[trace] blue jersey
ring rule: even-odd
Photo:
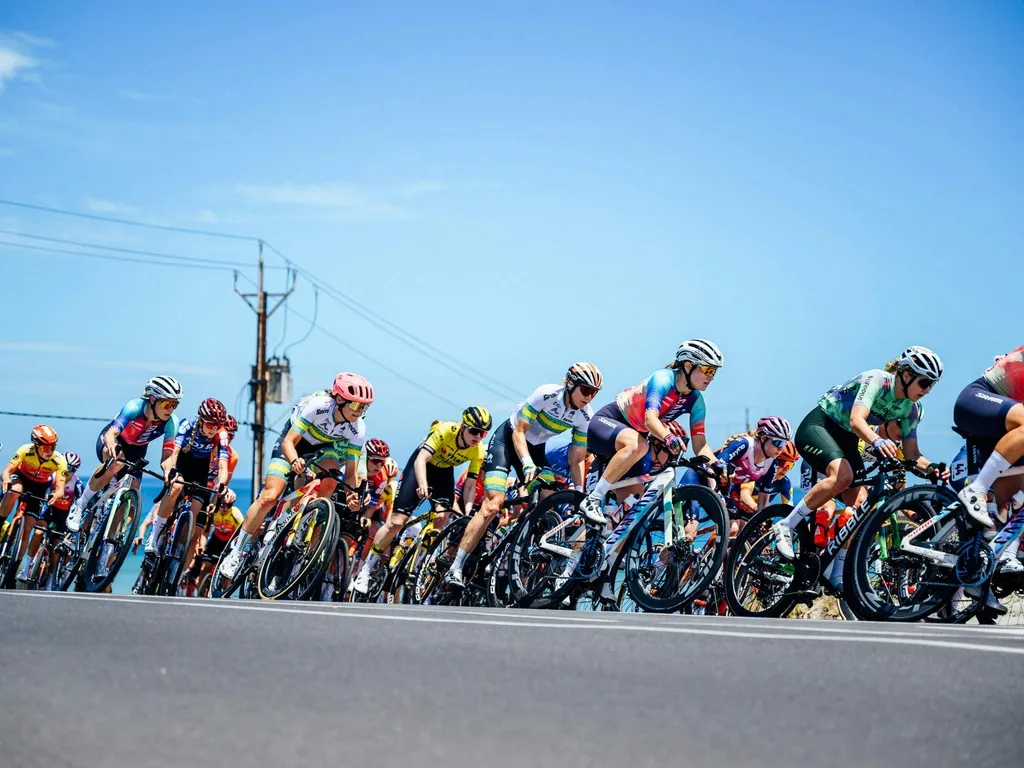
[[[208,438],[203,435],[198,417],[181,420],[174,442],[181,452],[202,459],[208,459],[216,451],[217,459],[227,461],[231,456],[228,448],[229,438],[226,430],[222,427],[218,429],[213,438]]]
[[[103,429],[104,434],[113,426],[119,431],[119,439],[128,445],[143,446],[163,437],[165,450],[169,450],[174,440],[177,427],[177,418],[173,415],[166,421],[156,420],[148,425],[145,413],[145,407],[148,401],[142,397],[127,402],[114,420]]]

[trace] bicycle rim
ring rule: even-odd
[[[329,499],[317,499],[309,504],[287,525],[280,526],[268,547],[257,576],[257,590],[261,599],[279,599],[288,597],[290,592],[301,584],[308,589],[308,583],[302,584],[305,577],[313,568],[326,568],[329,557],[328,549],[337,544],[338,531],[333,504]]]
[[[85,580],[86,590],[90,592],[102,592],[113,582],[129,552],[141,520],[139,491],[129,487],[119,489],[115,495],[108,515],[104,522],[104,535],[94,543],[89,561],[92,565]],[[102,578],[95,573],[104,549],[103,544],[112,544],[113,554],[108,564],[108,571]],[[111,520],[119,520],[116,528],[111,527]]]
[[[775,504],[766,507],[752,517],[735,538],[727,556],[724,581],[729,609],[735,615],[747,617],[780,617],[793,607],[795,600],[790,594],[796,584],[795,564],[782,558],[777,551],[772,527],[775,522],[787,516],[792,510],[791,505]],[[794,553],[798,559],[802,551],[809,551],[810,543],[801,535],[794,535]],[[798,531],[806,531],[806,526],[799,526]]]

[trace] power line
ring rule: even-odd
[[[249,268],[254,267],[251,263],[218,259],[194,257],[150,251],[133,249],[47,236],[4,229],[0,229],[0,233],[25,238],[49,242],[67,244],[82,247],[100,249],[129,254],[158,257],[166,259],[200,263],[205,264],[217,264],[236,267]]]
[[[22,249],[105,260],[136,263],[183,268],[200,269],[214,271],[239,272],[236,268],[221,266],[186,263],[180,263],[172,261],[161,261],[108,254],[98,254],[17,243],[5,241],[0,241],[0,245],[16,249]]]
[[[325,335],[341,345],[355,352],[377,366],[435,398],[458,409],[464,407],[459,404],[425,387],[421,384],[353,346],[322,326],[314,326]],[[294,310],[288,309],[301,319],[311,323],[311,319]]]
[[[319,296],[319,291],[318,287],[314,285],[314,311],[310,326],[306,333],[299,339],[286,346],[282,353],[283,357],[287,355],[288,350],[305,341],[311,335],[313,330],[317,327]],[[285,323],[288,313],[292,311],[286,303],[285,310]]]
[[[165,225],[86,213],[3,199],[0,199],[0,205],[4,205],[81,218],[166,231],[251,242],[259,242],[260,238],[256,237],[214,232],[205,230]]]
[[[99,417],[77,416],[71,416],[51,414],[20,412],[6,411],[0,411],[0,415],[48,419],[79,421],[98,422],[109,422],[113,419]]]

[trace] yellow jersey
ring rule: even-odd
[[[440,468],[453,468],[470,461],[468,472],[474,476],[479,474],[487,451],[482,443],[468,448],[458,448],[457,439],[462,425],[457,422],[436,422],[421,447],[425,448],[432,454],[427,463]]]
[[[66,480],[69,475],[68,467],[64,455],[56,450],[49,460],[44,460],[40,457],[34,444],[30,443],[22,446],[16,451],[10,463],[16,473],[32,482],[45,483],[49,482],[55,475],[59,475]]]
[[[236,505],[229,508],[220,507],[213,517],[213,536],[217,539],[223,541],[229,540],[234,534],[243,521],[244,517]]]

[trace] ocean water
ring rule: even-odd
[[[112,585],[112,594],[129,594],[141,569],[143,554],[141,546],[137,555],[128,554]],[[154,479],[147,476],[143,479],[141,486],[142,501],[144,513],[148,513],[162,487],[161,483]],[[237,495],[239,500],[237,504],[243,513],[248,506],[247,502],[251,496],[251,481],[247,478],[233,479],[230,485]]]

